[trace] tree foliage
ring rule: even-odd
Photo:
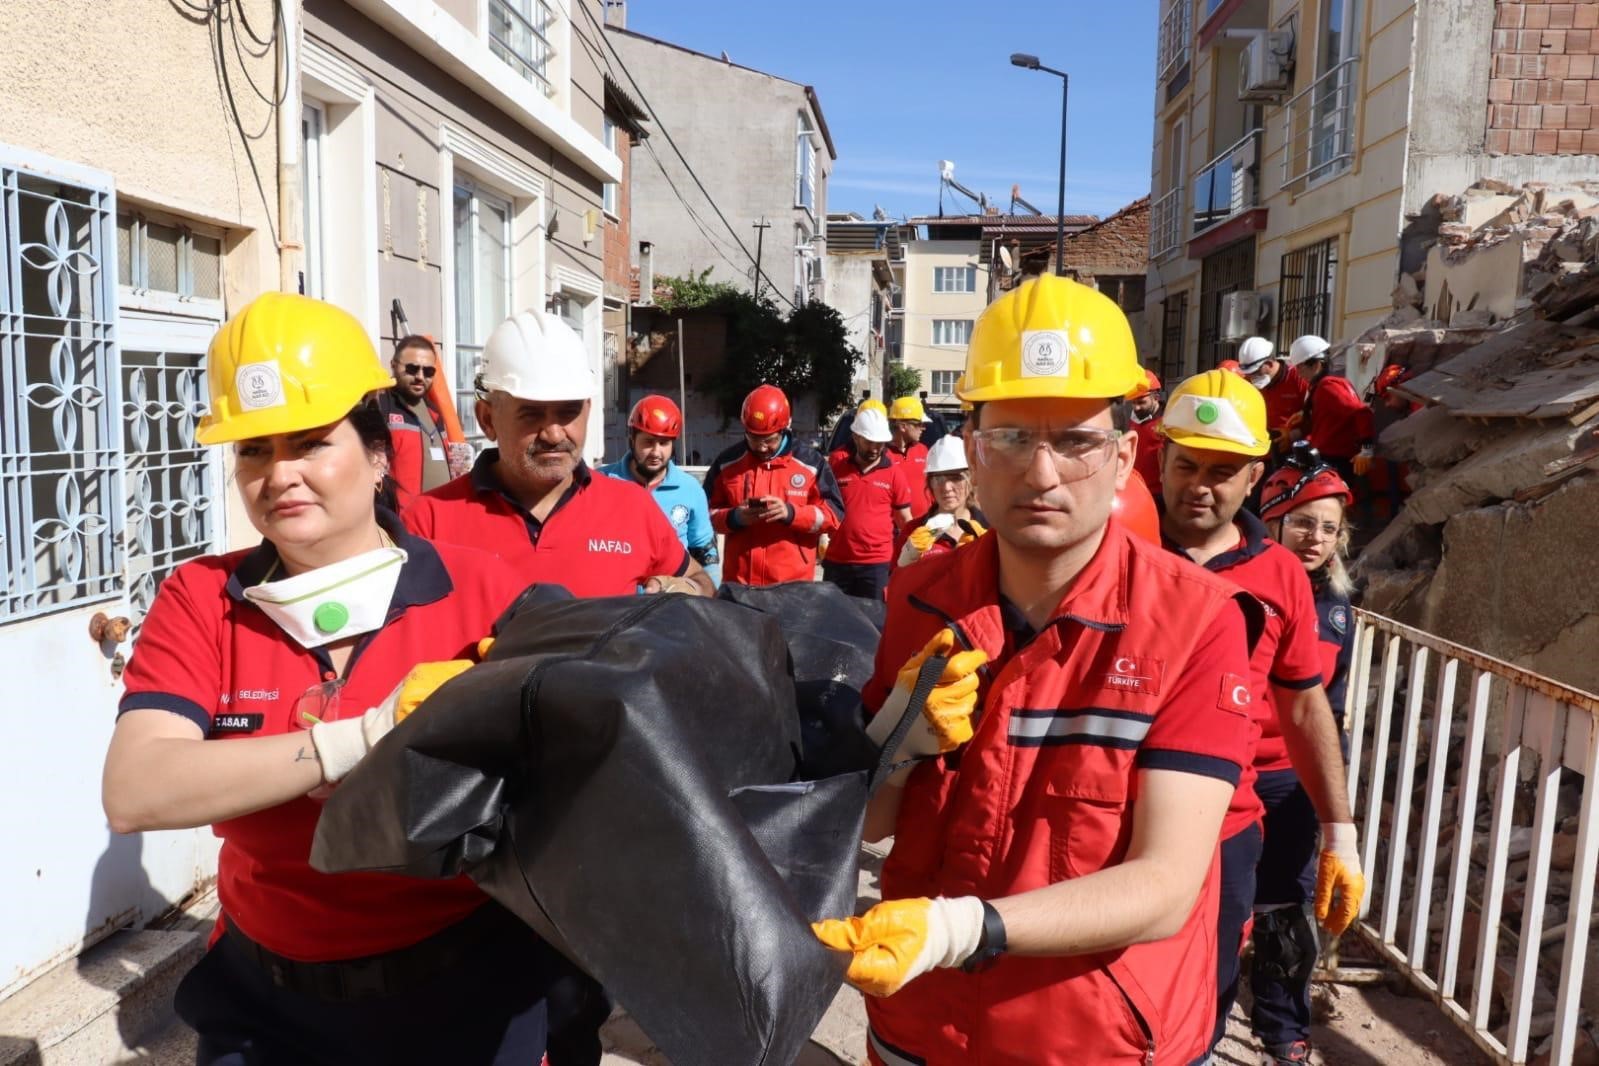
[[[762,383],[777,385],[792,399],[807,395],[814,398],[821,421],[850,403],[855,370],[864,358],[849,342],[843,319],[835,309],[816,300],[783,314],[769,298],[758,299],[730,284],[708,281],[709,270],[687,278],[664,277],[657,280],[657,304],[669,314],[700,309],[721,314],[727,319],[727,345],[724,365],[708,384],[725,419],[736,418],[745,396]]]
[[[888,403],[905,396],[915,395],[922,387],[922,379],[920,371],[902,363],[891,364],[887,385],[888,394],[887,399]]]

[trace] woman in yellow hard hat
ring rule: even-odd
[[[137,639],[103,776],[103,803],[113,830],[120,833],[211,825],[222,841],[216,886],[222,910],[212,948],[178,987],[177,1012],[199,1033],[199,1063],[538,1062],[545,1048],[546,947],[466,878],[420,880],[375,873],[322,875],[307,862],[325,788],[336,784],[431,689],[470,664],[476,645],[520,589],[494,557],[415,539],[384,506],[391,449],[385,418],[369,393],[393,385],[362,326],[346,312],[307,297],[273,293],[254,300],[222,327],[206,357],[211,403],[195,434],[202,445],[230,445],[242,507],[263,540],[255,548],[187,562],[166,578]]]

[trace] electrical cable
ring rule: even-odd
[[[264,49],[269,49],[277,43],[282,9],[280,3],[274,1],[273,8],[274,14],[272,34],[267,40],[263,40],[254,32],[249,23],[244,7],[243,0],[231,0],[238,13],[238,18],[244,27],[246,32],[255,43]],[[286,31],[286,23],[282,26]]]
[[[231,79],[228,74],[226,52],[219,1],[209,20],[209,37],[224,96],[235,127],[240,135],[250,169],[264,208],[264,216],[273,245],[278,246],[280,242],[272,213],[273,209],[250,142],[262,137],[271,126],[277,108],[269,110],[268,122],[261,132],[252,137],[245,128],[235,100]],[[283,0],[274,0],[275,9]]]
[[[658,132],[662,135],[717,216],[732,236],[734,241],[760,277],[769,285],[772,293],[792,309],[798,309],[793,301],[788,299],[752,254],[686,158],[622,59],[604,30],[587,6],[578,5],[606,48],[615,58],[617,64],[638,96],[640,103],[649,114]]]
[[[240,69],[255,95],[274,111],[284,103],[288,94],[287,71],[282,78],[282,91],[275,98],[263,93],[250,74],[248,61],[245,56],[247,51],[252,58],[259,59],[264,58],[275,50],[286,62],[286,53],[280,48],[276,48],[277,36],[277,14],[274,19],[274,35],[267,49],[260,53],[251,52],[240,44],[238,28],[239,20],[235,18],[227,19],[235,52],[239,59]],[[232,0],[233,9],[242,15],[243,8],[241,0]],[[279,60],[275,58],[273,64],[275,76],[278,72]],[[281,12],[280,3],[274,2],[274,13]]]

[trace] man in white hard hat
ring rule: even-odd
[[[836,584],[852,596],[880,600],[887,586],[890,567],[894,557],[895,509],[909,505],[901,480],[895,476],[897,465],[886,450],[893,437],[887,416],[880,410],[868,408],[856,412],[851,429],[851,452],[832,458],[829,462],[843,500],[844,516],[837,530],[830,535],[828,553],[823,565],[823,579]]]
[[[594,475],[582,460],[588,417],[598,386],[580,338],[557,315],[523,310],[500,324],[485,344],[475,414],[486,436],[499,446],[485,451],[469,473],[425,494],[404,513],[407,526],[427,538],[479,548],[508,560],[526,581],[562,585],[578,596],[629,595],[637,590],[713,595],[713,585],[647,492],[634,483]]]
[[[1250,337],[1241,346],[1238,359],[1240,373],[1261,392],[1266,404],[1267,425],[1276,451],[1286,451],[1293,426],[1299,421],[1309,387],[1296,367],[1277,353],[1274,345],[1264,337]]]
[[[1373,412],[1347,378],[1330,371],[1330,344],[1318,335],[1304,335],[1295,340],[1290,348],[1288,363],[1300,371],[1308,384],[1308,393],[1304,406],[1304,420],[1298,431],[1347,482],[1359,479],[1357,490],[1363,508],[1369,506],[1365,482],[1374,454],[1375,432]]]

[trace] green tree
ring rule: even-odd
[[[887,402],[890,403],[899,398],[916,394],[922,388],[922,379],[920,371],[902,363],[891,364],[887,385],[888,391]]]

